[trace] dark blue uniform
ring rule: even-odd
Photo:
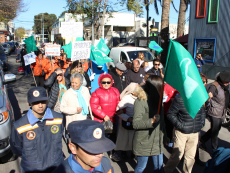
[[[44,117],[40,120],[35,117],[31,109],[22,117],[13,124],[12,131],[10,141],[11,148],[13,153],[20,157],[21,157],[21,166],[24,172],[52,172],[55,168],[61,164],[64,159],[62,148],[62,136],[64,128],[63,123],[63,115],[53,111],[47,107]]]

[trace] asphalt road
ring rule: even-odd
[[[17,75],[17,81],[14,83],[8,85],[8,90],[9,98],[11,102],[14,112],[16,120],[20,118],[29,108],[27,104],[27,95],[26,97],[27,92],[30,88],[35,86],[34,84],[33,77],[31,74],[27,76],[18,73],[18,68],[20,64],[15,62],[16,55],[12,55],[8,57],[9,65],[9,70],[5,73],[12,73]],[[130,159],[126,161],[122,160],[122,161],[117,163],[112,161],[111,162],[115,170],[115,173],[129,173],[133,172],[136,165],[136,161],[134,159]],[[17,160],[6,163],[0,163],[0,173],[20,173],[20,157]],[[224,128],[222,127],[219,134],[219,146],[224,147],[229,147],[230,141],[229,132],[230,128]],[[211,153],[211,147],[210,140],[207,144],[208,152],[200,150],[200,158],[204,163],[211,158],[209,153]],[[202,173],[205,168],[198,165],[196,163],[193,168],[193,173]],[[153,165],[151,159],[149,159],[147,166],[144,173],[148,173],[152,172]],[[167,163],[170,154],[165,148],[164,153],[164,164]],[[182,172],[183,159],[175,170],[174,173],[178,173]],[[210,125],[209,121],[206,119],[206,125],[202,130],[202,134],[209,129]],[[63,151],[66,157],[70,156],[67,151],[67,147],[63,141]],[[10,157],[10,153],[9,155],[6,157]]]

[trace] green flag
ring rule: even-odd
[[[26,43],[27,53],[31,53],[33,51],[37,51],[36,42],[35,44],[34,36],[30,36],[32,37],[29,37],[23,41]]]
[[[95,48],[92,44],[91,46],[91,50],[90,59],[96,61],[98,65],[101,65],[105,63],[113,61],[111,58],[110,58],[96,47]]]
[[[63,46],[61,47],[63,48],[65,53],[67,54],[67,58],[71,58],[72,47],[72,43],[70,40],[70,43]]]
[[[77,36],[76,41],[84,41],[83,37],[78,37]]]
[[[208,95],[206,90],[202,81],[196,65],[192,57],[188,51],[179,43],[173,40],[170,40],[170,43],[168,53],[167,60],[165,68],[165,72],[164,81],[165,81],[174,88],[178,90],[183,99],[184,104],[186,109],[191,117],[194,118],[201,107],[205,102],[208,98]]]
[[[96,47],[105,54],[108,55],[110,51],[110,50],[106,44],[105,43],[103,39],[101,38],[99,43],[98,43]]]
[[[163,51],[163,50],[155,41],[151,41],[149,44],[149,48],[155,50],[157,53],[157,55]]]

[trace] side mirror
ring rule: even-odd
[[[4,80],[3,84],[6,85],[4,84],[9,84],[15,82],[16,80],[16,75],[12,74],[5,74],[4,76]]]

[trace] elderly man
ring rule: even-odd
[[[116,147],[112,141],[105,137],[105,133],[103,124],[96,121],[86,120],[82,121],[75,121],[70,123],[67,130],[68,130],[70,137],[70,141],[68,145],[71,152],[69,158],[64,161],[53,173],[84,173],[88,172],[99,173],[115,173],[108,158],[104,157],[103,153],[111,150]]]
[[[120,93],[124,90],[126,85],[125,84],[125,77],[124,73],[127,69],[125,65],[121,62],[118,62],[115,67],[114,69],[113,67],[109,73],[112,77],[114,80],[114,82],[112,86],[118,89]]]
[[[131,82],[138,83],[138,84],[142,83],[143,80],[145,75],[145,72],[143,68],[140,68],[140,65],[138,60],[134,60],[132,63],[132,69],[127,72],[126,75],[126,86],[128,86]]]

